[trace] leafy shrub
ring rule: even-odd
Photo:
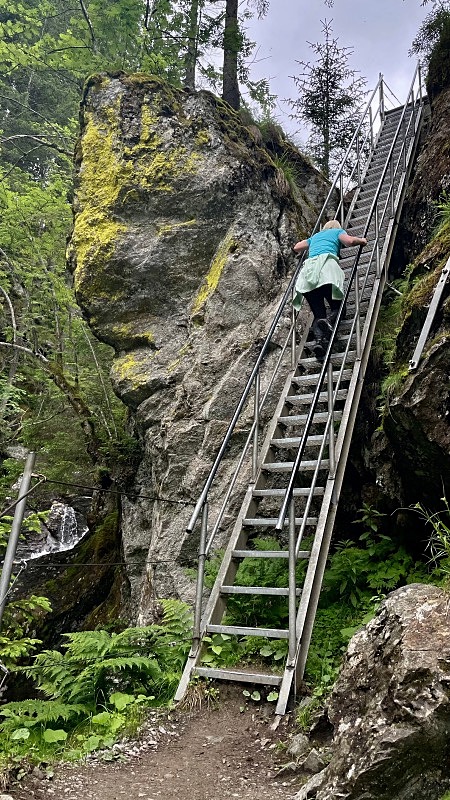
[[[44,650],[36,656],[32,665],[21,669],[35,682],[37,688],[46,699],[30,700],[6,704],[0,708],[0,716],[4,718],[0,724],[1,752],[5,755],[24,756],[37,760],[59,753],[77,755],[112,744],[117,733],[140,718],[143,709],[149,705],[160,705],[169,701],[178,683],[188,650],[192,625],[192,615],[187,605],[177,600],[162,600],[163,618],[161,623],[140,628],[129,628],[119,633],[110,633],[104,630],[69,633],[64,635],[66,641],[62,652],[55,650]]]
[[[29,655],[41,644],[41,640],[36,638],[32,635],[36,622],[36,618],[43,614],[51,611],[51,606],[48,598],[32,595],[26,599],[12,600],[8,597],[8,602],[5,606],[2,622],[2,631],[0,635],[0,662],[9,670],[13,669],[21,659]],[[12,517],[5,515],[0,519],[0,555],[3,559],[11,529]],[[41,521],[46,518],[48,512],[33,512],[28,515],[24,523],[25,532],[39,532],[41,528]],[[11,576],[11,583],[14,583],[14,576]]]

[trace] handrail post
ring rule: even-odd
[[[206,548],[208,521],[208,502],[205,500],[202,510],[201,530],[200,537],[197,581],[196,594],[196,600],[194,613],[193,636],[192,646],[190,655],[192,656],[197,653],[200,642],[200,628],[202,609],[202,605],[204,578],[206,555]]]
[[[295,663],[296,647],[296,573],[295,569],[296,565],[295,521],[295,506],[294,497],[292,497],[289,506],[289,512],[288,516],[289,522],[289,544],[288,548],[289,558],[289,640],[288,665],[293,667]]]
[[[356,143],[357,170],[357,183],[358,187],[361,187],[361,152],[360,137],[358,132]]]
[[[394,184],[394,167],[393,158],[391,158],[390,163],[390,187],[389,192],[390,190],[391,204],[391,218],[394,218],[395,209],[395,205],[394,201],[395,199]]]
[[[406,117],[404,117],[403,122],[403,133],[402,156],[402,169],[403,173],[406,173],[407,167],[407,149],[406,145],[407,137],[407,128]]]
[[[341,170],[340,177],[340,218],[341,226],[343,229],[344,225],[345,218],[344,203],[344,198],[343,177],[343,173]]]
[[[291,326],[292,330],[291,341],[291,369],[295,368],[297,362],[296,355],[296,311],[292,302],[291,307]]]
[[[383,78],[382,73],[379,73],[379,99],[380,117],[382,123],[385,117],[384,95]]]
[[[329,417],[329,474],[330,478],[335,478],[335,452],[334,429],[334,418],[333,395],[333,369],[331,359],[328,363],[327,382],[328,415]]]
[[[355,348],[356,350],[356,359],[359,360],[361,359],[361,331],[360,308],[359,281],[359,272],[357,268],[355,275],[355,332],[356,344]]]
[[[379,216],[378,203],[375,207],[374,212],[375,235],[376,247],[376,277],[380,279],[381,269],[380,251],[379,240]]]
[[[371,146],[371,150],[373,150],[374,144],[374,121],[373,116],[372,107],[369,107],[369,122],[370,132]]]
[[[36,457],[35,452],[30,452],[27,458],[19,490],[18,499],[14,515],[0,579],[0,628],[2,620],[13,567],[14,560],[26,506],[26,498],[31,480]]]
[[[258,468],[258,451],[259,429],[259,414],[260,392],[260,371],[258,370],[255,377],[254,413],[254,431],[253,436],[252,459],[252,481],[255,482]]]

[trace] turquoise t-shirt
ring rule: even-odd
[[[331,228],[319,232],[315,234],[307,240],[309,245],[308,257],[311,258],[320,255],[330,253],[339,257],[340,253],[341,244],[339,240],[339,236],[341,233],[345,233],[344,229]]]

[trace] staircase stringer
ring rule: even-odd
[[[336,443],[336,472],[334,477],[328,477],[317,525],[316,533],[311,551],[296,620],[296,638],[298,643],[294,669],[286,669],[281,683],[276,711],[276,715],[284,715],[293,686],[302,679],[306,662],[315,617],[325,570],[341,490],[360,399],[364,382],[364,378],[380,306],[385,280],[385,269],[374,288],[366,319],[365,331],[362,336],[363,347],[361,360],[355,363],[349,387]]]
[[[280,688],[276,711],[276,715],[284,715],[293,688],[302,679],[304,672],[330,545],[351,442],[368,363],[397,230],[422,123],[422,116],[415,135],[408,149],[407,160],[407,167],[402,177],[397,190],[394,215],[389,221],[380,259],[381,273],[374,283],[362,335],[362,352],[360,361],[355,362],[336,442],[336,472],[334,477],[328,477],[317,525],[316,532],[309,560],[296,620],[296,631],[297,649],[294,668],[286,667]]]

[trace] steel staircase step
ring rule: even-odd
[[[314,396],[311,392],[307,394],[298,394],[288,395],[285,401],[294,406],[297,405],[310,405]],[[347,396],[347,389],[339,389],[336,396],[336,400],[345,400]],[[327,392],[321,392],[319,395],[319,403],[326,403],[328,400],[328,396]]]
[[[262,470],[269,472],[291,472],[294,462],[288,461],[290,462],[280,462],[266,463],[262,465]],[[302,461],[300,466],[301,470],[308,471],[312,471],[316,469],[317,464],[317,460],[311,460],[309,461]],[[322,459],[320,467],[321,470],[329,470],[329,459]]]
[[[269,685],[279,687],[282,681],[282,676],[270,673],[264,674],[265,673],[246,672],[229,668],[227,669],[220,669],[214,668],[197,666],[192,673],[202,677],[206,677],[212,679],[237,681],[238,682],[247,682],[253,684]]]
[[[251,496],[260,498],[271,497],[283,497],[285,493],[285,489],[271,488],[266,488],[262,489],[254,489]],[[311,492],[311,487],[306,487],[302,488],[293,488],[293,497],[307,497]],[[314,496],[321,496],[324,492],[324,487],[318,487],[316,486],[313,491]]]
[[[220,625],[210,624],[206,626],[206,631],[209,633],[216,633],[228,635],[232,635],[253,636],[271,638],[287,639],[289,635],[288,630],[282,629],[263,628],[231,625]]]
[[[312,373],[299,376],[294,376],[292,379],[292,383],[298,386],[301,386],[307,384],[313,384],[317,383],[320,373]],[[342,371],[341,380],[350,380],[352,373],[352,369],[346,369]],[[333,370],[333,379],[336,380],[339,376],[339,370]]]
[[[301,441],[302,441],[302,437],[284,437],[282,438],[275,438],[271,440],[271,445],[278,448],[290,448],[290,449],[298,447]],[[323,434],[317,434],[308,436],[306,442],[306,447],[318,447],[322,444],[323,440]]]
[[[307,413],[302,415],[298,415],[286,416],[279,417],[278,422],[284,425],[300,425],[306,422],[308,417]],[[328,412],[322,412],[314,414],[313,419],[313,424],[323,423],[327,422],[329,416]],[[338,411],[334,411],[334,420],[340,420],[342,416],[342,412]]]
[[[261,517],[249,518],[244,518],[242,523],[244,527],[256,527],[275,528],[278,518]],[[310,527],[315,527],[317,524],[317,517],[308,517],[306,520],[306,525]],[[303,522],[303,517],[295,517],[295,525],[300,526]],[[289,527],[289,520],[287,516],[284,522],[284,527]]]
[[[259,558],[265,558],[274,559],[278,558],[285,559],[289,559],[289,552],[286,550],[234,550],[232,553],[232,559]],[[305,550],[299,552],[297,555],[297,559],[306,559],[310,557],[310,551]]]
[[[312,366],[317,369],[317,359],[313,356],[309,357],[302,358],[300,364],[305,367]],[[336,366],[336,365],[340,366],[342,362],[343,353],[339,352],[335,352],[331,354],[331,363]],[[349,350],[346,357],[346,363],[353,363],[356,359],[356,351],[351,351]],[[311,342],[308,341],[307,345],[311,344],[316,341],[311,339]]]
[[[273,587],[250,586],[232,585],[222,585],[220,590],[221,594],[252,595],[276,596],[285,597],[289,596],[289,588]],[[296,595],[300,596],[302,590],[298,589],[296,591]]]

